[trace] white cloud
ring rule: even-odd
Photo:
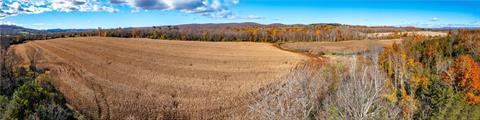
[[[181,11],[187,13],[197,14],[205,16],[226,18],[230,16],[232,12],[228,8],[229,6],[238,4],[240,0],[222,0],[224,1],[218,0],[110,0],[110,3],[115,4],[121,4],[128,5],[138,10],[176,10]]]
[[[115,12],[120,11],[113,6],[123,5],[130,6],[135,11],[146,10],[144,11],[153,10],[174,10],[194,14],[205,16],[220,18],[227,18],[232,16],[232,13],[229,9],[229,7],[239,4],[240,0],[0,0],[0,20],[6,17],[13,16],[20,14],[37,14],[51,11],[70,12],[81,12],[100,11]]]
[[[47,24],[43,23],[35,23],[30,25],[34,26],[45,26]]]
[[[16,25],[18,24],[8,21],[6,21],[0,20],[0,25]]]
[[[433,17],[430,21],[435,22],[440,20],[436,17]]]
[[[118,10],[97,0],[0,0],[0,19],[10,16],[14,16],[20,14],[37,14],[46,12],[50,11],[73,12],[79,11],[83,12],[92,11],[103,11],[114,12],[118,11]]]
[[[258,16],[252,15],[250,15],[245,18],[250,19],[261,19],[263,18]]]
[[[479,21],[472,21],[471,24],[476,24],[480,23]]]
[[[263,19],[265,18],[254,15],[250,15],[246,16],[233,16],[227,17],[230,19]]]
[[[232,0],[232,3],[235,4],[239,4],[240,0]]]
[[[114,8],[113,7],[104,5],[100,2],[96,0],[51,0],[51,9],[54,10],[65,12],[72,12],[79,11],[83,12],[92,11],[100,11],[115,12],[119,10]]]

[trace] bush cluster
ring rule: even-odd
[[[19,67],[13,64],[10,56],[2,52],[1,57],[3,58],[0,62],[0,119],[12,120],[19,119],[30,119],[53,120],[66,120],[84,118],[66,106],[66,101],[58,91],[49,83],[49,79],[44,71],[36,69],[35,66],[25,67]]]

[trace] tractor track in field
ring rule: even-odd
[[[192,119],[224,119],[231,113],[245,113],[248,95],[270,84],[277,82],[278,78],[288,73],[290,69],[299,63],[308,59],[319,62],[321,58],[306,55],[284,50],[267,43],[233,42],[209,42],[173,41],[142,39],[108,38],[104,37],[82,37],[78,38],[68,38],[29,42],[24,44],[16,45],[12,48],[26,65],[30,55],[34,51],[40,51],[37,66],[48,70],[52,77],[54,86],[65,96],[69,104],[78,111],[94,119],[121,119],[125,118],[146,119],[156,119],[164,117],[165,110],[174,109],[181,114],[187,115]]]

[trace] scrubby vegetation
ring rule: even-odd
[[[369,119],[480,119],[480,68],[479,64],[480,60],[479,54],[480,48],[480,31],[469,31],[462,30],[449,33],[449,36],[428,38],[417,36],[406,38],[403,42],[386,47],[381,52],[370,51],[358,57],[354,55],[345,62],[335,62],[331,61],[322,67],[311,67],[315,65],[307,65],[293,70],[292,74],[285,78],[285,82],[260,91],[256,95],[250,106],[251,119],[284,119],[356,119],[360,120]]]
[[[49,83],[49,79],[45,71],[37,69],[33,63],[31,66],[27,67],[16,66],[13,57],[2,50],[0,56],[1,57],[0,64],[0,119],[4,119],[8,120],[13,119],[39,119],[43,120],[52,119],[58,120],[77,119],[82,119],[83,117],[73,111],[66,106],[66,102],[62,95],[57,92],[53,86]]]

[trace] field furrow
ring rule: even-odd
[[[280,50],[270,44],[264,43],[236,42],[223,42],[219,43],[211,42],[173,41],[142,39],[110,38],[100,37],[87,37],[83,38],[69,38],[29,42],[25,44],[14,46],[14,50],[27,65],[33,53],[39,54],[37,66],[48,69],[52,76],[54,85],[64,94],[70,104],[83,113],[96,119],[122,119],[127,117],[141,119],[158,119],[173,109],[177,112],[189,115],[194,119],[221,119],[234,110],[241,110],[245,105],[245,100],[249,93],[253,92],[272,83],[285,74],[295,65],[306,58],[298,54]]]

